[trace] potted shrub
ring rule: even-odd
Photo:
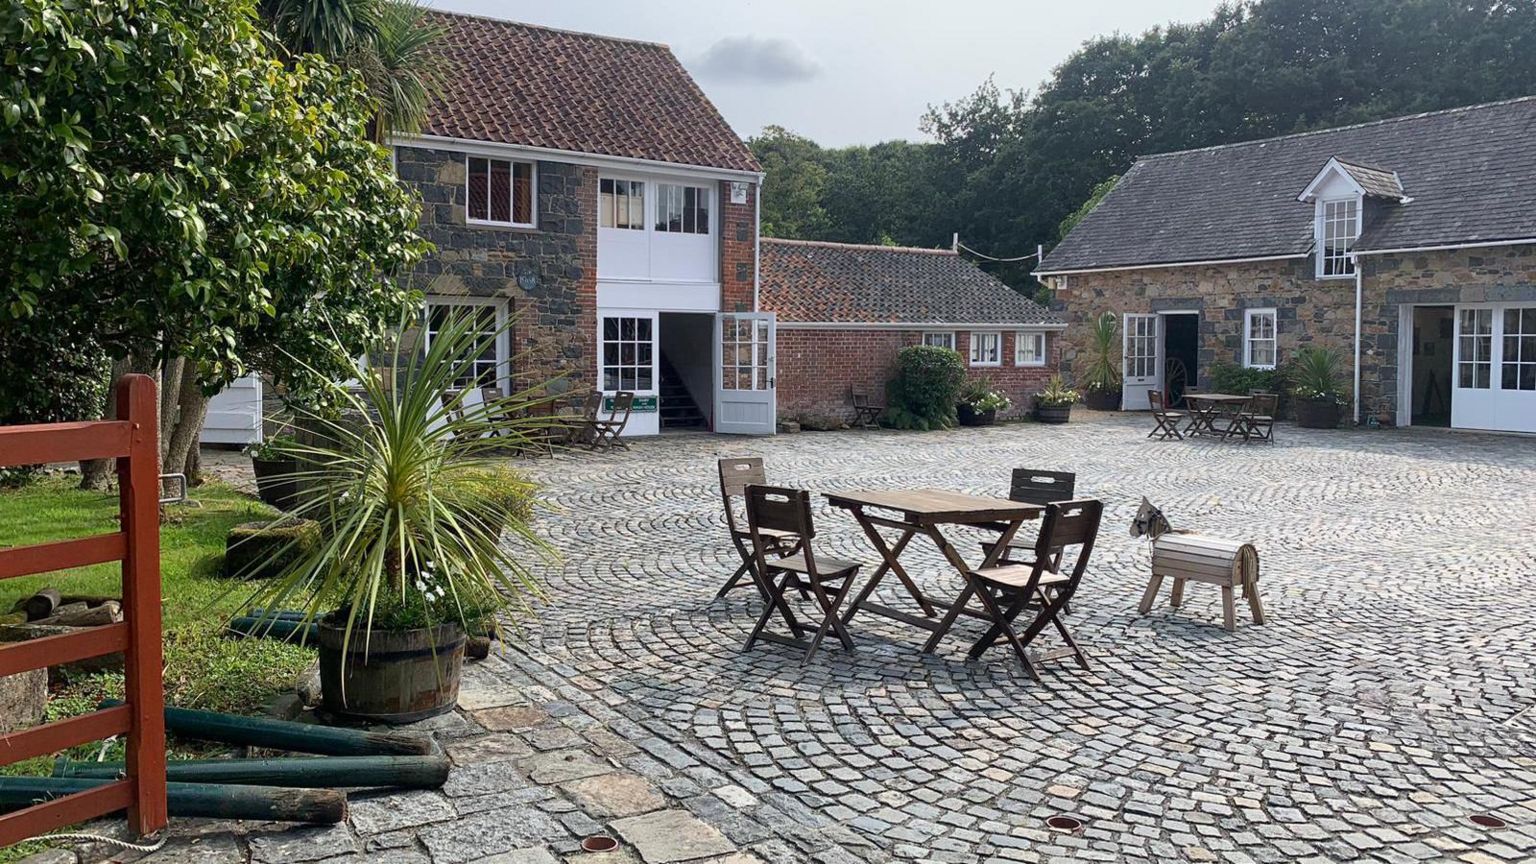
[[[1044,389],[1036,393],[1034,414],[1037,421],[1044,423],[1065,423],[1069,421],[1072,406],[1079,398],[1078,392],[1066,386],[1060,375],[1053,375]]]
[[[897,375],[888,388],[889,395],[887,412],[880,421],[898,429],[930,430],[951,428],[957,423],[956,408],[965,379],[964,362],[956,351],[947,348],[914,345],[902,348],[897,357]]]
[[[300,487],[298,463],[295,453],[296,439],[285,431],[248,447],[246,452],[250,456],[259,498],[268,505],[283,511],[292,511],[298,506]]]
[[[1083,365],[1078,376],[1085,392],[1084,400],[1087,407],[1094,410],[1112,411],[1121,408],[1122,378],[1119,366],[1121,350],[1116,316],[1111,313],[1106,313],[1093,323]]]
[[[1002,392],[993,388],[987,381],[980,379],[973,379],[964,389],[956,406],[957,419],[961,426],[984,426],[994,424],[999,411],[1007,411],[1011,406],[1011,400]]]
[[[1310,346],[1299,349],[1295,354],[1286,375],[1294,401],[1294,408],[1298,425],[1307,428],[1334,428],[1338,426],[1344,404],[1344,383],[1341,355],[1332,347]]]
[[[442,398],[444,393],[463,391],[456,383],[473,377],[473,361],[496,335],[475,335],[468,317],[453,316],[423,353],[397,342],[396,355],[405,359],[393,387],[369,375],[354,392],[335,387],[329,395],[342,404],[345,420],[303,408],[303,420],[326,433],[296,446],[311,493],[298,513],[319,523],[322,541],[256,594],[253,603],[279,609],[303,600],[308,620],[317,620],[323,707],[334,714],[382,722],[410,722],[450,710],[456,704],[466,633],[501,627],[497,614],[510,608],[524,614],[539,590],[525,559],[551,553],[530,528],[532,486],[496,457],[506,446],[530,445],[541,430],[522,423],[498,425],[499,437],[483,434],[497,418],[526,415],[531,402],[518,395],[475,406]],[[500,542],[509,531],[515,544]]]

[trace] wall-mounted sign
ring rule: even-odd
[[[741,205],[748,203],[748,190],[749,184],[744,181],[731,181],[730,188],[730,203]]]
[[[640,413],[655,413],[658,409],[658,397],[654,395],[647,396],[636,396],[633,400],[631,412]],[[603,403],[603,411],[611,413],[614,409],[614,396],[605,396]]]

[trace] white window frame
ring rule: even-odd
[[[1353,248],[1363,230],[1364,201],[1361,195],[1321,199],[1317,202],[1315,214],[1316,275],[1317,279],[1353,279],[1357,264],[1353,256]],[[1326,269],[1330,258],[1328,254],[1327,237],[1330,207],[1351,205],[1355,207],[1353,231],[1341,254],[1334,257],[1342,263],[1343,271],[1329,274]]]
[[[607,310],[598,314],[598,352],[597,361],[598,389],[607,394],[627,391],[649,395],[659,391],[659,322],[656,313],[637,310]],[[610,318],[619,322],[619,337],[612,339],[606,336],[606,323]],[[635,321],[636,336],[624,337],[622,321]],[[615,363],[607,363],[607,349],[609,345],[617,346],[620,357]],[[624,387],[624,370],[633,370],[636,379],[634,387]],[[622,351],[625,345],[634,346],[635,356],[631,362],[624,362]],[[608,388],[607,373],[610,368],[616,370],[618,387]],[[638,334],[640,322],[644,322],[649,332],[648,339],[641,339]],[[639,378],[642,371],[647,373],[650,380],[648,386],[641,387]],[[641,362],[642,346],[650,356],[648,362]]]
[[[969,365],[973,367],[1000,367],[1002,363],[1002,331],[972,331],[970,335],[969,358]],[[991,340],[996,340],[992,344],[992,352],[995,358],[989,361],[981,359],[978,349],[981,337],[986,337]]]
[[[1246,368],[1265,369],[1275,369],[1278,361],[1278,317],[1276,308],[1252,308],[1245,310],[1243,321],[1243,364]],[[1266,364],[1253,362],[1253,341],[1252,332],[1253,320],[1260,316],[1268,316],[1271,324],[1271,337],[1257,341],[1269,342],[1271,347],[1271,362]]]
[[[649,184],[655,202],[651,208],[652,217],[649,221],[651,229],[656,234],[708,237],[713,236],[718,214],[714,205],[713,189],[709,185],[667,180],[658,180]],[[685,197],[689,190],[694,191],[695,201],[693,230],[682,227],[675,231],[663,225],[663,217],[675,202],[679,209],[679,220],[687,213]],[[706,231],[697,231],[698,213],[703,212]],[[672,197],[676,192],[676,202]],[[663,200],[665,196],[666,202],[664,207]]]
[[[464,153],[464,162],[466,177],[464,187],[465,193],[464,212],[467,225],[522,228],[533,228],[537,225],[538,215],[538,165],[535,161],[493,157],[468,153]],[[518,164],[528,165],[529,171],[529,221],[523,222],[473,218],[470,214],[469,188],[471,179],[470,172],[470,161],[476,159],[492,162],[508,162],[511,175],[509,185],[509,195],[514,196],[509,202],[509,215],[515,215],[515,201],[516,179],[514,166]],[[490,216],[489,197],[489,179],[487,176],[487,216]]]
[[[432,331],[429,318],[433,307],[492,307],[495,312],[495,325],[498,331],[495,348],[497,373],[494,377],[494,382],[504,395],[512,392],[509,388],[511,367],[510,332],[506,325],[508,313],[507,301],[503,298],[462,296],[426,295],[422,305],[422,327],[423,351],[431,347]]]
[[[597,224],[600,230],[614,232],[637,232],[648,238],[652,231],[651,226],[652,214],[655,209],[653,201],[656,184],[643,178],[617,175],[604,175],[599,177],[597,202],[598,214]],[[603,225],[604,207],[602,187],[604,183],[613,183],[616,191],[612,194],[618,195],[617,184],[622,183],[626,184],[625,198],[634,198],[634,187],[639,186],[640,210],[638,222],[631,220],[625,225],[618,225],[615,211],[614,225]]]
[[[938,347],[956,350],[957,334],[953,331],[924,331],[921,335],[921,345],[928,347]]]
[[[1047,338],[1045,331],[1031,330],[1023,330],[1015,332],[1015,349],[1014,362],[1016,366],[1025,367],[1042,367],[1046,365]],[[1035,344],[1038,348],[1036,359],[1030,359],[1025,356],[1024,347],[1026,339]]]

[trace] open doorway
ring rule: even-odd
[[[1454,325],[1454,308],[1450,306],[1416,306],[1412,312],[1411,381],[1409,393],[1412,425],[1449,427],[1451,423],[1452,376]]]
[[[713,402],[714,380],[713,337],[714,315],[706,313],[679,313],[661,312],[659,316],[659,395],[660,431],[705,430],[712,428],[710,414]]]
[[[1166,405],[1181,406],[1186,387],[1197,384],[1198,360],[1198,330],[1199,316],[1196,312],[1162,313],[1164,336],[1164,372],[1163,376]]]

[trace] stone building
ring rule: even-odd
[[[1036,274],[1051,287],[1068,322],[1064,364],[1086,343],[1087,323],[1108,312],[1120,318],[1125,372],[1124,409],[1147,408],[1147,391],[1158,387],[1177,399],[1178,379],[1209,385],[1210,370],[1218,361],[1265,369],[1282,366],[1301,345],[1329,345],[1343,355],[1356,420],[1536,433],[1536,112],[1534,97],[1301,134],[1140,158],[1102,202],[1042,262]]]
[[[1059,335],[1065,319],[1030,300],[951,251],[944,250],[766,239],[762,241],[761,307],[777,316],[778,407],[781,417],[847,417],[852,386],[879,395],[894,375],[897,352],[908,345],[927,344],[958,350],[971,378],[985,379],[1013,400],[1013,415],[1029,410],[1035,393],[1054,372],[1059,360]]]

